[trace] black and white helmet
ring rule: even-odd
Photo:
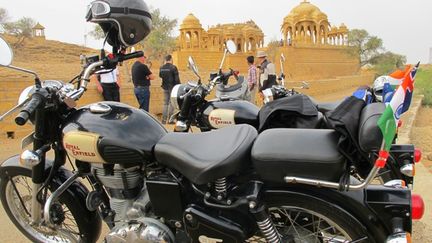
[[[142,0],[97,0],[90,3],[88,7],[86,18],[87,21],[99,24],[107,37],[107,40],[110,45],[117,48],[130,46],[136,44],[142,40],[150,33],[152,26],[152,21],[147,4]]]
[[[383,94],[384,84],[388,82],[389,82],[389,76],[380,76],[374,81],[372,89],[373,89],[373,92],[377,101],[382,102],[383,100]]]

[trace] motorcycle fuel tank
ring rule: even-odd
[[[258,118],[259,108],[251,103],[247,101],[239,100],[233,100],[225,101],[215,100],[207,103],[202,112],[205,125],[210,129],[217,129],[237,124],[248,124],[258,128]]]
[[[146,112],[121,103],[113,102],[101,102],[82,107],[69,116],[64,124],[63,130],[63,145],[69,155],[78,160],[93,163],[140,163],[152,160],[152,150],[154,146],[167,132],[165,128],[154,118]]]

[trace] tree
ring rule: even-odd
[[[349,49],[349,52],[360,59],[360,64],[362,67],[368,64],[373,64],[370,62],[379,56],[384,49],[383,45],[383,41],[379,38],[375,36],[371,36],[366,30],[358,29],[354,29],[349,31],[348,36],[348,43],[352,48]]]
[[[89,35],[93,37],[93,38],[97,40],[105,38],[105,35],[102,29],[99,25],[95,25],[94,29],[88,33],[90,34]]]
[[[151,32],[145,40],[141,42],[145,52],[149,54],[150,59],[155,59],[160,60],[167,54],[171,53],[175,48],[175,38],[173,35],[173,31],[177,24],[177,19],[170,19],[168,16],[162,15],[159,9],[153,9],[151,12],[153,25]]]
[[[4,23],[3,26],[4,29],[7,34],[13,35],[17,37],[17,41],[12,45],[16,48],[20,47],[26,38],[30,38],[32,35],[32,28],[36,25],[36,21],[31,18],[25,17],[23,17],[17,21],[13,22]]]
[[[403,68],[406,63],[406,57],[402,55],[396,54],[388,51],[377,56],[372,60],[371,59],[371,64],[374,65],[374,68],[377,73],[377,75],[382,75],[387,74],[397,69],[399,69]]]
[[[9,16],[7,10],[3,8],[0,8],[0,25],[2,25],[8,21],[9,20]]]

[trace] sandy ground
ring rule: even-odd
[[[414,192],[423,196],[427,207],[425,214],[422,220],[414,223],[413,242],[417,242],[421,243],[426,242],[431,242],[432,236],[432,217],[430,206],[432,203],[432,194],[430,190],[432,181],[430,178],[432,171],[432,108],[421,108],[412,131],[412,139],[414,144],[422,149],[423,153],[423,159],[421,164],[417,165],[418,171],[416,178]],[[0,207],[0,242],[9,242],[20,243],[29,242],[13,225],[5,214],[4,210]],[[0,161],[3,161],[7,158],[20,152],[20,139],[6,139],[0,138]],[[341,97],[341,94],[332,94],[326,97],[322,97],[320,100],[330,101],[335,100]],[[107,232],[106,226],[103,231]]]

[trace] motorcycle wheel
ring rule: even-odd
[[[296,197],[282,197],[273,198],[267,202],[268,211],[271,217],[273,223],[282,239],[289,242],[302,243],[319,243],[326,242],[330,243],[351,242],[376,242],[373,236],[369,234],[365,226],[350,214],[338,206],[317,198],[300,196]],[[267,242],[261,233],[251,238],[246,242]]]
[[[80,216],[81,209],[75,199],[69,193],[64,193],[60,196],[59,201],[55,202],[52,208],[52,211],[58,219],[55,229],[44,226],[33,226],[30,224],[31,220],[31,212],[32,190],[30,173],[26,173],[15,171],[10,171],[9,175],[9,179],[5,178],[0,181],[0,199],[5,210],[8,216],[16,227],[32,242],[79,242],[85,237],[86,232],[83,226],[87,225],[86,218]],[[51,188],[58,188],[60,185],[53,181],[54,185],[48,186]],[[47,194],[50,195],[49,189]]]

